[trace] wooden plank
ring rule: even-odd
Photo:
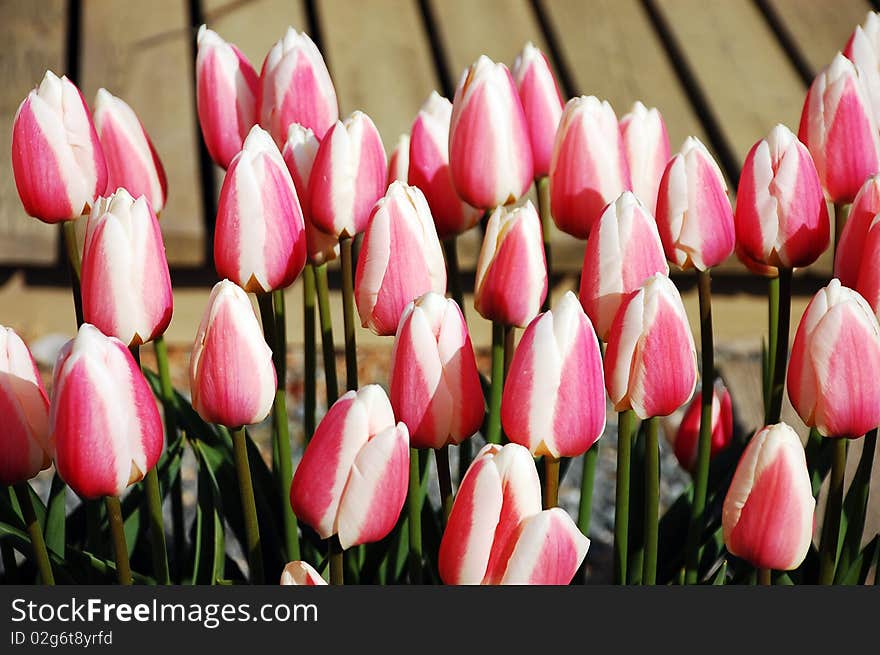
[[[59,75],[65,73],[66,5],[65,0],[53,0],[37,3],[27,0],[6,0],[0,3],[0,40],[7,45],[0,60],[0,116],[4,125],[0,132],[0,207],[0,265],[19,264],[53,264],[57,258],[57,229],[27,216],[22,206],[15,187],[10,156],[13,118],[20,103],[41,80],[48,68]]]
[[[197,265],[203,263],[204,240],[205,236],[197,146],[198,140],[192,72],[191,30],[185,0],[157,0],[151,3],[117,2],[110,0],[92,0],[83,4],[82,73],[83,92],[91,104],[99,87],[104,87],[130,104],[144,124],[164,164],[168,178],[169,198],[160,220],[170,264]]]

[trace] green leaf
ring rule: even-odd
[[[47,548],[56,553],[63,556],[65,549],[65,529],[67,486],[56,471],[53,477],[50,490],[44,533]]]
[[[838,547],[838,561],[835,577],[835,583],[842,584],[845,577],[849,577],[849,573],[859,556],[866,518],[870,483],[877,438],[877,430],[873,429],[862,439],[862,450],[857,469],[845,497],[842,510],[840,536]]]
[[[875,563],[880,552],[880,535],[877,535],[871,540],[846,569],[841,575],[840,569],[835,579],[835,584],[846,585],[860,585],[865,583],[873,564]]]
[[[225,564],[225,539],[222,512],[222,502],[220,490],[211,468],[204,455],[202,446],[194,441],[193,448],[199,465],[198,474],[198,497],[196,511],[192,584],[213,584],[224,576]]]
[[[726,584],[727,569],[728,567],[726,559],[723,559],[715,575],[712,580],[712,586],[721,586]]]

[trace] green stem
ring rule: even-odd
[[[767,369],[765,373],[763,393],[765,425],[770,412],[772,383],[774,378],[775,356],[777,349],[778,327],[779,292],[780,281],[778,276],[768,279],[768,346],[766,354],[766,365]]]
[[[124,528],[124,524],[120,501],[117,496],[106,496],[105,501],[116,563],[118,583],[122,585],[132,585],[132,579]]]
[[[836,263],[837,251],[846,222],[847,216],[846,203],[834,203],[834,225],[835,229],[834,250],[834,256],[833,263]]]
[[[447,270],[447,276],[450,292],[452,297],[458,305],[464,315],[465,311],[459,264],[457,245],[457,237],[450,237],[442,242],[444,251]]]
[[[535,183],[538,199],[538,206],[541,224],[545,258],[548,277],[548,283],[550,283],[552,270],[551,265],[551,250],[552,218],[550,208],[549,176],[544,176],[536,179]],[[548,310],[550,306],[550,294],[549,290],[542,306],[542,311]]]
[[[599,447],[599,443],[597,440],[583,456],[583,462],[579,508],[577,526],[584,535],[589,536],[592,508],[592,500],[595,476],[596,464],[598,457]]]
[[[460,485],[472,461],[473,455],[473,444],[469,438],[458,445],[458,480]]]
[[[859,557],[867,512],[871,476],[876,446],[878,429],[874,428],[866,434],[862,442],[862,450],[857,468],[844,501],[843,507],[848,519],[839,561],[837,568],[836,580],[846,575],[850,566]]]
[[[327,264],[322,264],[315,267],[317,297],[322,339],[322,348],[327,400],[327,407],[331,406],[339,396],[336,367],[335,349],[329,298],[329,288],[327,276]]]
[[[822,483],[824,478],[820,461],[825,441],[821,434],[816,427],[811,427],[807,442],[805,446],[805,454],[808,468],[811,478],[811,486],[812,494],[814,499],[818,498]]]
[[[262,558],[260,534],[253,488],[247,450],[247,441],[245,427],[240,427],[232,431],[236,472],[238,480],[243,513],[246,537],[246,550],[250,572],[250,580],[252,584],[261,584],[265,581]]]
[[[172,525],[174,537],[174,551],[175,573],[178,579],[182,577],[184,563],[186,544],[183,499],[182,474],[179,473],[174,479],[170,490],[171,500]]]
[[[837,558],[837,549],[839,538],[846,458],[847,440],[843,438],[836,438],[833,445],[834,449],[830,483],[820,543],[820,563],[819,584],[828,585],[833,583]]]
[[[768,568],[759,568],[757,574],[758,584],[764,586],[772,586],[772,570]]]
[[[409,558],[410,584],[422,584],[422,545],[421,522],[422,499],[420,492],[419,454],[417,449],[410,449],[408,505],[409,545],[410,545]]]
[[[454,498],[453,494],[449,461],[449,446],[445,445],[440,448],[434,450],[436,462],[441,500],[443,524],[445,526],[451,511]]]
[[[344,585],[344,552],[342,548],[337,535],[333,535],[328,541],[328,545],[330,564],[330,585]]]
[[[304,346],[304,366],[305,370],[304,391],[304,435],[306,444],[310,441],[316,426],[316,342],[315,319],[316,310],[315,287],[315,272],[312,264],[306,264],[303,275],[303,304],[304,324],[303,328]]]
[[[68,262],[70,273],[70,278],[77,323],[77,328],[84,323],[80,283],[81,271],[81,261],[76,238],[75,221],[65,221],[61,223],[62,235]]]
[[[342,294],[346,365],[346,385],[348,390],[358,390],[358,368],[357,363],[356,330],[354,315],[354,294],[353,287],[354,277],[352,251],[353,238],[341,238],[340,243],[341,252]]]
[[[619,584],[625,584],[627,577],[629,505],[630,470],[631,460],[633,415],[631,410],[619,412],[618,420],[617,468],[616,477],[615,519],[613,554],[614,558],[614,583]]]
[[[164,527],[162,507],[162,499],[157,470],[154,466],[146,475],[144,479],[144,488],[146,495],[149,520],[149,528],[152,553],[152,561],[154,573],[158,584],[166,585],[170,584],[170,576]]]
[[[645,501],[644,524],[644,554],[642,580],[643,585],[656,585],[656,578],[659,518],[659,489],[660,477],[659,446],[658,432],[659,422],[657,417],[653,417],[648,420],[646,433],[645,454]]]
[[[559,482],[560,462],[559,458],[555,458],[550,455],[544,455],[545,475],[544,509],[549,509],[558,506],[558,496]]]
[[[500,413],[504,379],[505,347],[507,328],[501,323],[493,322],[492,335],[492,372],[489,409],[486,440],[490,443],[501,444],[501,420]]]
[[[55,585],[54,577],[41,526],[37,519],[30,494],[30,486],[26,481],[14,485],[14,489],[31,542],[34,553],[35,562],[43,584]]]
[[[776,328],[775,353],[770,351],[774,361],[772,369],[770,401],[765,421],[767,425],[775,424],[780,421],[785,383],[785,379],[788,351],[792,269],[779,268],[779,287],[777,316],[778,320]]]

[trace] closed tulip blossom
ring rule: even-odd
[[[532,182],[534,169],[527,122],[515,84],[507,67],[483,55],[463,73],[455,91],[449,130],[449,164],[454,185],[460,198],[476,208],[487,209],[511,203],[526,194]]]
[[[290,494],[291,505],[297,517],[315,530],[323,540],[337,535],[342,549],[383,539],[395,526],[407,495],[409,464],[409,435],[405,424],[395,422],[391,405],[385,392],[377,385],[367,385],[359,390],[347,392],[331,406],[306,448],[293,479]]]
[[[656,273],[668,275],[669,269],[654,219],[648,210],[632,192],[625,192],[613,202],[608,205],[587,239],[580,281],[580,300],[598,335],[604,342],[608,342],[610,329],[618,308],[626,296],[637,289],[645,279]]]
[[[499,207],[490,215],[477,264],[475,291],[475,307],[483,317],[504,325],[524,327],[537,315],[548,291],[548,279],[539,217],[530,200],[525,205],[511,209]]]
[[[860,253],[861,263],[854,288],[868,303],[876,317],[880,308],[880,268],[877,264],[880,253],[880,219],[876,215],[868,227],[864,239],[864,243]]]
[[[875,260],[868,248],[869,235],[874,229],[875,216],[880,212],[880,174],[867,179],[856,196],[850,208],[844,228],[836,248],[836,255],[834,261],[834,276],[839,279],[842,285],[858,290],[871,302],[871,298],[860,290],[858,282],[863,272],[876,267],[872,264]]]
[[[193,407],[205,421],[235,428],[260,422],[268,415],[273,403],[276,387],[276,376],[270,348],[266,344],[250,299],[242,289],[228,280],[223,280],[215,285],[202,318],[192,350],[190,365],[190,386]]]
[[[697,371],[695,347],[680,295],[672,281],[662,274],[656,274],[644,282],[641,287],[623,301],[613,322],[604,361],[604,370],[606,387],[614,409],[619,412],[631,409],[642,419],[669,415],[689,400],[695,388]]]
[[[420,188],[423,192],[431,209],[438,235],[442,239],[453,237],[466,231],[475,225],[483,213],[461,200],[453,182],[449,164],[449,135],[452,105],[448,100],[433,91],[421,108],[412,126],[409,143],[408,174],[409,183]]]
[[[409,134],[402,134],[398,139],[397,143],[388,160],[388,169],[386,183],[388,187],[393,181],[399,181],[407,183],[408,179],[410,140]]]
[[[512,74],[517,87],[525,116],[531,145],[535,178],[543,177],[549,173],[555,135],[563,109],[564,103],[557,83],[546,56],[529,41],[513,63]]]
[[[0,326],[0,416],[4,416],[4,428],[0,436],[0,484],[12,485],[29,480],[51,465],[52,449],[49,439],[49,403],[36,362],[22,339],[10,328]]]
[[[281,575],[280,586],[318,586],[327,585],[327,583],[315,569],[305,561],[297,561],[289,562],[284,568]]]
[[[312,130],[319,140],[323,140],[325,134],[338,119],[339,113],[335,89],[320,51],[308,35],[288,27],[284,37],[273,46],[265,58],[260,75],[257,113],[261,125],[272,135],[280,149],[286,141],[289,124],[298,123]]]
[[[810,151],[826,196],[835,203],[848,203],[852,201],[865,179],[877,173],[880,168],[880,136],[874,114],[862,76],[853,63],[839,52],[830,65],[816,76],[808,92],[802,111],[798,136]]]
[[[438,448],[463,442],[479,430],[484,416],[484,402],[474,352],[463,315],[455,301],[434,292],[429,292],[409,304],[403,312],[391,355],[390,398],[395,415],[408,426],[412,448]]]
[[[107,168],[103,152],[88,107],[78,88],[66,76],[58,77],[48,70],[40,85],[30,93],[19,106],[14,118],[12,130],[12,165],[17,190],[25,210],[30,215],[47,223],[55,223],[75,219],[88,211],[97,196],[103,193],[107,185]]]
[[[812,538],[815,505],[803,447],[796,432],[784,422],[762,428],[750,440],[740,459],[723,504],[722,521],[724,542],[729,552],[760,568],[782,570],[791,570],[800,566],[807,554]]]
[[[757,142],[749,152],[744,163],[738,189],[735,220],[738,256],[767,266],[787,268],[803,267],[813,263],[829,245],[830,223],[826,204],[813,160],[808,150],[787,127],[777,124],[766,138]]]
[[[504,388],[501,417],[505,432],[511,441],[526,447],[535,456],[548,455],[554,458],[578,456],[590,448],[600,437],[605,427],[605,397],[601,356],[595,333],[576,296],[569,290],[554,308],[537,316],[526,329],[514,354]]]
[[[143,195],[135,200],[123,187],[110,196],[98,199],[89,216],[83,250],[81,283],[84,319],[108,335],[116,337],[129,346],[138,346],[161,336],[170,324],[173,308],[172,287],[159,223],[147,199]]]
[[[630,187],[630,176],[622,136],[614,110],[607,101],[601,101],[594,96],[582,96],[568,101],[556,132],[550,174],[551,213],[555,223],[560,230],[580,239],[586,239],[606,205]]]
[[[221,167],[226,169],[234,157],[241,149],[248,134],[257,121],[257,97],[259,86],[259,77],[250,62],[236,46],[225,41],[215,32],[202,25],[197,35],[196,80],[197,110],[202,134],[210,157]]]
[[[696,470],[701,416],[701,394],[696,394],[688,406],[675,434],[673,446],[676,457],[682,467],[692,473]],[[711,458],[728,446],[733,438],[733,425],[732,402],[729,392],[721,380],[716,380],[713,390],[711,417]]]
[[[670,156],[670,147],[668,135],[664,121],[659,111],[655,108],[648,109],[643,103],[636,101],[628,114],[621,118],[619,123],[629,170],[632,190],[652,212],[655,209],[660,181]]]
[[[843,55],[853,62],[858,68],[863,79],[874,113],[875,119],[880,124],[880,15],[876,12],[872,11],[867,14],[864,24],[856,26],[843,51]]]
[[[62,349],[55,364],[53,392],[50,414],[50,433],[55,449],[55,465],[60,476],[80,497],[91,499],[106,496],[118,496],[130,485],[140,481],[157,463],[163,447],[163,429],[158,409],[149,386],[128,348],[116,338],[105,336],[95,327],[85,322],[80,328],[76,337]]]
[[[133,109],[121,99],[100,88],[97,93],[93,115],[94,123],[105,157],[108,174],[107,190],[112,191],[123,187],[134,197],[146,196],[157,215],[164,208],[167,196],[167,183],[165,171],[153,144]]]
[[[289,286],[301,272],[306,259],[306,242],[303,218],[293,181],[283,158],[267,132],[256,125],[247,137],[243,150],[231,161],[220,192],[214,241],[214,257],[218,275],[233,281],[247,291],[266,293]]]
[[[804,313],[794,339],[787,381],[789,397],[794,408],[806,425],[817,428],[822,435],[832,437],[858,437],[880,424],[880,388],[874,383],[880,361],[880,327],[871,308],[861,295],[833,280],[814,296]]]
[[[702,271],[718,265],[733,253],[735,238],[734,220],[726,185],[722,172],[704,145],[696,137],[688,137],[680,151],[668,163],[660,183],[657,200],[656,221],[667,259],[683,269],[693,268]]]
[[[355,298],[362,325],[382,336],[394,335],[406,304],[431,290],[443,294],[446,290],[446,270],[441,247],[426,200],[418,188],[394,181],[385,196],[376,203],[366,231],[357,265],[354,287]]]

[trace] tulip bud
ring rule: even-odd
[[[479,222],[482,212],[462,201],[453,183],[449,163],[449,137],[452,103],[433,91],[420,110],[411,129],[408,176],[409,182],[422,190],[431,208],[438,234],[441,239],[453,237],[466,231]]]
[[[268,133],[255,125],[246,139],[243,150],[231,161],[220,192],[214,240],[214,259],[218,274],[233,281],[247,291],[265,293],[290,286],[305,265],[306,249],[303,217],[294,185],[286,164]]]
[[[830,64],[816,76],[807,94],[802,112],[798,136],[810,151],[826,196],[835,203],[851,202],[866,178],[877,173],[880,168],[880,139],[874,115],[861,75],[853,63],[839,53]]]
[[[80,328],[76,337],[61,350],[55,365],[52,403],[50,413],[50,434],[55,447],[55,465],[60,476],[80,497],[91,499],[106,496],[118,496],[130,485],[140,481],[157,463],[163,447],[163,431],[159,412],[149,386],[127,347],[116,338],[103,335],[95,326],[85,323]]]
[[[525,327],[538,313],[548,291],[548,278],[539,217],[530,200],[525,205],[511,209],[500,207],[493,212],[489,219],[477,263],[475,291],[475,307],[484,318],[504,324]]]
[[[337,121],[322,140],[315,159],[309,184],[312,221],[318,229],[337,238],[352,237],[365,230],[373,205],[384,194],[387,171],[385,151],[379,134],[372,120],[364,113],[356,111],[343,122]]]
[[[315,569],[305,561],[297,561],[289,562],[282,571],[280,582],[281,586],[316,586],[327,585],[327,583]]]
[[[215,284],[199,327],[192,351],[190,367],[190,385],[193,407],[205,421],[235,428],[260,422],[268,415],[273,403],[276,386],[276,376],[271,351],[266,344],[258,321],[249,298],[243,290],[227,279]]]
[[[683,269],[693,268],[703,271],[721,263],[734,251],[735,233],[733,217],[726,183],[719,167],[703,144],[695,137],[689,137],[678,154],[669,161],[661,179],[657,199],[656,221],[667,259]]]
[[[814,262],[829,245],[830,226],[827,208],[813,160],[808,150],[787,127],[778,124],[766,138],[757,142],[749,152],[744,163],[738,189],[735,221],[738,256],[746,262],[750,260],[774,267],[792,268],[806,266]]]
[[[593,96],[583,96],[567,101],[555,138],[550,173],[551,214],[558,229],[580,239],[586,239],[606,205],[630,187],[630,178],[623,141],[616,116],[610,104]]]
[[[527,448],[535,456],[574,457],[584,453],[599,439],[605,427],[605,397],[601,355],[594,330],[573,292],[568,291],[554,308],[537,316],[526,329],[514,354],[503,390],[501,417],[504,430],[510,440]]]
[[[689,400],[695,388],[697,370],[695,346],[679,292],[669,278],[661,274],[656,274],[646,280],[640,288],[622,302],[612,325],[604,362],[605,383],[614,409],[619,412],[632,409],[640,419],[669,415]]]
[[[843,55],[856,65],[864,82],[868,97],[873,110],[875,120],[880,124],[880,15],[873,11],[868,13],[863,25],[856,26],[843,51]]]
[[[49,403],[36,362],[22,339],[10,328],[0,326],[0,414],[3,418],[4,427],[0,436],[0,484],[13,485],[31,479],[51,464],[52,449],[49,440]]]
[[[410,145],[410,136],[407,134],[402,134],[398,139],[398,141],[388,161],[388,169],[386,181],[386,185],[389,186],[395,181],[408,182],[409,157]]]
[[[460,443],[479,431],[484,415],[484,402],[473,348],[462,312],[454,300],[445,298],[441,294],[429,292],[407,305],[400,320],[391,357],[390,398],[395,415],[408,426],[411,446],[417,448],[441,448],[447,445]]]
[[[167,196],[167,182],[165,172],[156,150],[136,114],[128,104],[101,88],[97,93],[93,115],[95,128],[104,153],[108,174],[107,191],[124,188],[134,197],[146,196],[155,212],[159,213],[164,208]]]
[[[454,95],[449,136],[449,164],[454,185],[460,198],[474,207],[485,209],[512,203],[527,193],[533,178],[533,161],[526,120],[516,87],[507,67],[483,55],[463,73]]]
[[[260,78],[258,101],[258,114],[261,125],[271,134],[280,148],[286,139],[289,126],[294,122],[312,130],[319,140],[323,140],[325,134],[338,119],[339,113],[335,89],[320,51],[308,35],[304,33],[298,33],[289,26],[284,36],[272,47],[263,63]]]
[[[628,114],[624,115],[619,121],[633,191],[650,210],[655,209],[660,181],[670,157],[670,145],[665,123],[658,109],[654,108],[649,109],[641,102],[637,100]]]
[[[625,192],[606,208],[587,240],[582,268],[579,294],[581,303],[602,341],[607,342],[611,326],[620,304],[626,296],[637,289],[645,279],[656,273],[668,275],[669,270],[655,221],[647,209],[632,192]]]
[[[880,388],[876,383],[876,373],[880,368],[880,327],[868,303],[855,291],[841,285],[838,279],[833,280],[815,295],[804,312],[793,342],[787,380],[788,394],[794,408],[807,426],[816,427],[822,435],[832,437],[858,437],[880,424]]]
[[[562,114],[564,102],[546,56],[529,41],[514,62],[512,74],[516,84],[526,120],[533,159],[535,178],[546,176],[549,172],[555,134]]]
[[[88,211],[97,196],[104,192],[107,185],[107,168],[103,152],[86,103],[79,89],[65,76],[59,78],[48,70],[40,85],[30,93],[20,105],[14,118],[12,137],[12,160],[14,177],[19,196],[27,213],[47,223],[54,223],[75,219]]]
[[[836,247],[834,262],[834,276],[840,280],[842,285],[858,290],[858,280],[862,270],[869,265],[862,262],[874,262],[872,258],[866,254],[868,235],[876,216],[880,211],[880,174],[867,179],[856,196],[850,208],[840,240]]]
[[[811,543],[815,505],[803,447],[797,434],[785,422],[761,428],[751,439],[741,457],[723,504],[722,519],[724,541],[729,553],[746,560],[756,567],[780,570],[793,570],[803,562]]]
[[[697,392],[685,412],[674,438],[674,452],[681,466],[693,474],[697,463],[702,407],[702,392]],[[713,392],[711,418],[711,458],[729,445],[733,437],[733,418],[731,397],[721,379],[715,381]]]
[[[197,111],[202,134],[209,154],[220,167],[226,169],[234,157],[241,149],[250,130],[257,122],[257,99],[259,79],[251,63],[235,45],[227,43],[213,31],[202,25],[197,36],[198,52],[196,60]]]
[[[407,495],[409,463],[409,436],[405,423],[395,423],[391,405],[385,392],[377,385],[368,385],[357,391],[349,391],[337,400],[329,409],[306,448],[291,485],[290,502],[296,516],[316,531],[323,540],[337,534],[343,549],[383,539],[395,526]]]
[[[82,298],[84,319],[108,335],[116,337],[129,346],[137,346],[150,341],[164,333],[172,318],[173,300],[168,264],[158,221],[147,199],[141,195],[136,201],[123,187],[111,196],[97,200],[88,218],[82,257]]]
[[[447,278],[443,254],[427,202],[419,189],[400,182],[393,182],[384,196],[375,205],[365,234],[357,264],[354,286],[355,299],[362,325],[382,336],[390,336],[396,332],[403,310],[411,301],[429,291],[445,294]]]

